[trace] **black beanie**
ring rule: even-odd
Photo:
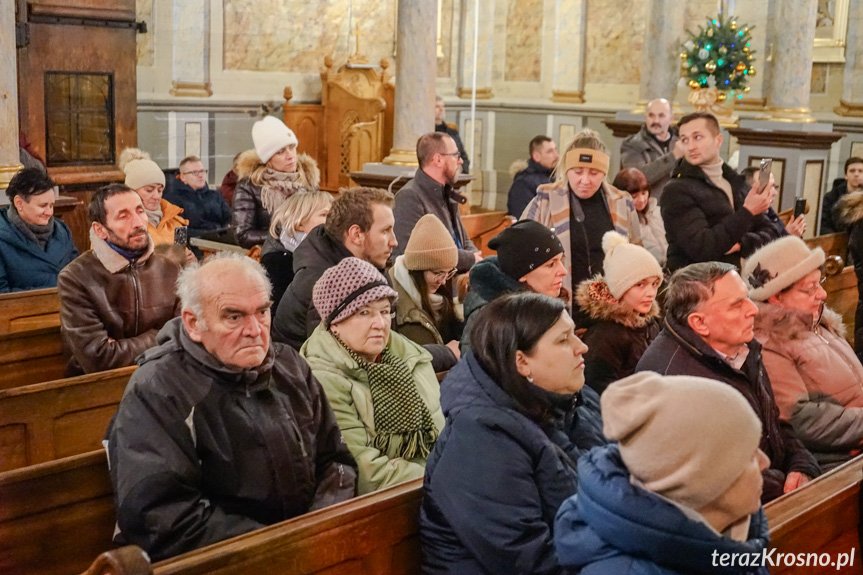
[[[489,241],[488,247],[497,251],[498,259],[501,270],[513,279],[518,280],[530,272],[564,251],[561,242],[553,231],[538,222],[531,220],[520,220],[500,233]]]

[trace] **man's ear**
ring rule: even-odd
[[[687,321],[690,328],[697,334],[702,337],[707,337],[710,335],[710,331],[705,322],[704,314],[699,312],[693,312],[688,316]]]
[[[345,239],[346,243],[349,243],[358,247],[362,245],[363,241],[363,236],[364,234],[361,230],[359,224],[353,224],[347,231],[345,235]]]
[[[720,148],[723,142],[723,136],[720,132],[717,137],[719,147],[720,145]]]
[[[202,334],[201,323],[195,314],[191,309],[183,309],[181,315],[184,326],[190,338],[191,339],[196,342],[201,342],[202,338]]]
[[[98,238],[103,240],[107,240],[108,236],[107,229],[101,223],[97,222],[92,222],[92,229]]]

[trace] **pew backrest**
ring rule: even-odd
[[[24,331],[60,325],[60,304],[56,288],[41,289],[0,294],[0,334]]]
[[[19,387],[0,391],[0,472],[35,464],[99,449],[109,423],[136,365],[114,370]]]
[[[0,389],[7,389],[62,378],[65,372],[66,363],[59,325],[31,330],[0,334]]]

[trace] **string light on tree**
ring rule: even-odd
[[[756,71],[752,64],[754,51],[750,47],[752,26],[738,23],[735,17],[725,18],[721,15],[707,20],[706,26],[700,26],[697,33],[688,30],[689,39],[684,44],[680,55],[681,61],[681,70],[693,90],[704,89],[715,86],[718,90],[726,92],[735,91],[742,93],[747,86],[749,76],[754,76]]]

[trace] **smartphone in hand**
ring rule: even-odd
[[[181,226],[174,229],[174,244],[179,245],[185,248],[189,247],[188,226]]]
[[[806,207],[807,202],[805,198],[796,198],[793,214],[793,219],[797,218],[805,213]]]
[[[759,188],[759,194],[764,192],[769,181],[770,176],[772,167],[773,160],[769,158],[761,159],[758,176]]]

